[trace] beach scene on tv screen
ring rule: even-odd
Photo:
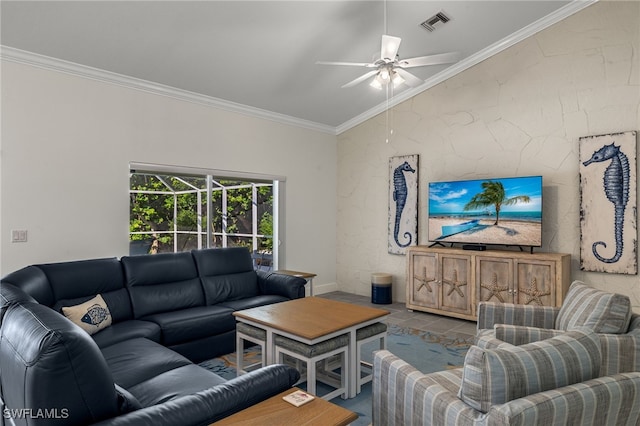
[[[541,246],[542,226],[542,176],[524,177],[471,180],[429,183],[429,209],[428,224],[429,240],[433,242],[533,246]]]

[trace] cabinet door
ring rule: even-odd
[[[445,311],[448,311],[472,315],[471,306],[471,285],[469,284],[471,279],[471,260],[469,256],[460,256],[440,254],[441,278],[440,276],[441,294],[440,308]]]
[[[527,304],[543,306],[556,306],[555,301],[555,290],[556,266],[554,261],[541,261],[521,259],[516,259],[516,279],[517,299],[515,303],[528,305]]]
[[[513,260],[508,258],[486,257],[477,256],[476,259],[476,286],[477,302],[484,301],[489,301],[507,303],[514,303],[513,288]]]
[[[413,270],[411,275],[413,279],[411,283],[410,302],[413,305],[435,308],[439,307],[438,303],[439,299],[438,295],[439,291],[439,287],[437,283],[437,279],[439,271],[437,254],[429,253],[413,253],[410,258],[411,266]]]

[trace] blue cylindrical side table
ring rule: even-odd
[[[375,304],[392,304],[392,278],[391,274],[383,273],[371,273],[371,302]]]

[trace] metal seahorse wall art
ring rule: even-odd
[[[404,173],[406,172],[415,173],[415,169],[412,168],[406,160],[401,165],[394,169],[393,177],[394,185],[393,199],[396,205],[394,232],[394,240],[399,247],[406,247],[410,245],[412,241],[412,234],[409,232],[405,232],[404,235],[409,241],[404,244],[400,243],[399,238],[399,233],[402,214],[404,210],[408,194],[408,190],[406,180]]]
[[[623,231],[625,210],[629,198],[630,170],[628,159],[626,155],[620,150],[620,147],[613,144],[602,146],[599,150],[595,151],[589,160],[583,162],[584,167],[590,165],[589,164],[611,160],[603,175],[603,187],[606,197],[614,206],[615,212],[614,221],[615,239],[616,247],[615,254],[610,258],[604,258],[597,252],[598,246],[607,247],[605,241],[597,241],[592,244],[592,251],[595,257],[600,261],[606,263],[615,263],[621,258],[623,251]]]

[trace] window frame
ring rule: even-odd
[[[206,189],[194,189],[200,197],[203,192],[209,194],[214,190],[218,181],[223,180],[234,180],[246,182],[246,186],[251,186],[254,196],[259,185],[272,185],[272,200],[273,229],[272,236],[273,241],[272,266],[275,271],[283,260],[284,246],[283,242],[284,192],[286,180],[285,176],[213,169],[135,162],[129,162],[129,176],[136,173],[143,174],[153,174],[179,177],[184,176],[190,176],[204,178],[206,183]],[[206,244],[201,243],[202,231],[198,231],[198,246],[204,248],[211,248],[214,234],[222,234],[223,247],[226,247],[228,234],[224,228],[221,233],[214,233],[211,225],[213,218],[212,214],[213,210],[212,197],[206,196],[207,205],[206,218],[207,222],[206,233]],[[255,225],[256,219],[257,206],[252,202],[252,220]],[[253,250],[256,250],[257,234],[251,234]],[[174,238],[174,252],[177,251],[177,238]],[[221,199],[226,203],[226,196]],[[131,188],[129,184],[129,194],[131,194]],[[131,209],[130,202],[127,208]]]

